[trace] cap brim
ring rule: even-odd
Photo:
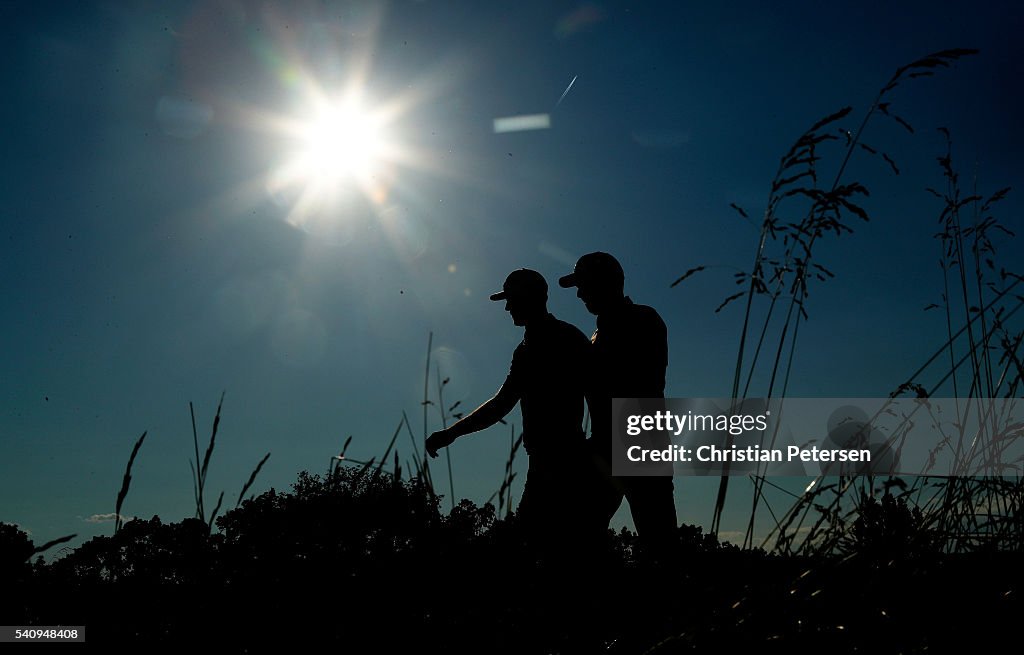
[[[505,300],[508,295],[506,291],[501,291],[490,295],[490,300],[495,301]]]
[[[577,286],[577,278],[575,273],[571,273],[565,276],[564,276],[559,279],[559,286],[563,288],[568,288]]]

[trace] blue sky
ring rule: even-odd
[[[915,126],[913,135],[885,117],[874,118],[864,139],[898,161],[898,178],[881,160],[859,152],[846,175],[873,191],[864,204],[874,220],[824,244],[818,258],[838,276],[812,289],[789,389],[789,396],[885,396],[942,343],[945,323],[923,306],[940,300],[938,201],[923,190],[944,185],[936,159],[946,148],[936,126],[950,128],[962,181],[985,195],[1021,182],[1021,10],[1017,3],[361,2],[222,2],[6,3],[0,11],[6,54],[2,61],[5,189],[0,285],[4,340],[0,386],[0,520],[17,523],[41,541],[74,532],[84,537],[112,529],[87,519],[112,510],[131,445],[147,429],[124,514],[175,520],[192,515],[189,400],[196,404],[201,436],[207,434],[220,392],[227,392],[208,488],[233,501],[256,461],[272,452],[253,490],[286,489],[299,470],[321,471],[349,434],[353,458],[381,454],[405,410],[418,436],[428,334],[447,384],[444,403],[473,408],[499,387],[521,332],[488,296],[514,267],[536,268],[550,280],[550,310],[589,333],[594,321],[573,294],[553,284],[585,251],[609,250],[625,265],[627,294],[660,310],[670,329],[669,396],[728,396],[742,315],[740,304],[713,312],[754,257],[759,231],[729,208],[735,202],[759,220],[780,155],[817,119],[849,104],[855,111],[840,126],[853,130],[895,68],[933,51],[962,47],[982,50],[935,76],[903,85],[892,95],[892,109]],[[360,89],[368,109],[392,108],[385,127],[391,151],[364,187],[339,179],[336,197],[298,212],[304,186],[277,187],[271,180],[296,144],[280,123],[310,114],[310,89],[327,94]],[[482,502],[500,485],[508,427],[461,439],[452,450],[456,494]],[[676,479],[680,520],[708,525],[716,480]],[[495,117],[549,113],[549,129],[496,134]],[[749,501],[749,483],[737,482],[725,529],[741,529]],[[1020,202],[1012,191],[996,215],[1019,232]],[[1022,258],[1019,242],[1000,240],[999,262],[1009,267]],[[698,264],[710,267],[674,289],[669,284]],[[821,166],[834,172],[840,158],[833,149]]]

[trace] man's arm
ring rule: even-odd
[[[425,445],[426,451],[432,458],[436,458],[438,449],[449,445],[459,437],[482,430],[493,425],[501,420],[513,409],[520,398],[518,393],[508,378],[494,396],[467,415],[449,427],[432,433],[427,439]]]

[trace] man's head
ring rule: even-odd
[[[559,285],[564,288],[577,287],[577,295],[592,314],[599,315],[622,299],[624,294],[624,272],[618,261],[610,254],[603,252],[593,252],[580,257],[576,264],[573,272],[559,279]]]
[[[524,326],[533,319],[546,315],[547,311],[546,305],[548,288],[545,280],[541,274],[533,270],[524,268],[516,270],[509,274],[504,283],[501,291],[491,295],[490,299],[495,301],[506,300],[505,310],[509,312],[515,325]]]

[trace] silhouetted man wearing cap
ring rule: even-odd
[[[638,535],[655,560],[667,557],[676,537],[677,528],[672,479],[670,475],[646,477],[613,476],[611,468],[612,448],[612,398],[663,398],[668,357],[667,328],[659,315],[652,307],[634,304],[624,293],[624,272],[618,261],[608,253],[594,252],[580,257],[572,273],[561,278],[558,283],[564,288],[577,287],[577,295],[596,318],[597,328],[592,337],[592,386],[589,399],[592,422],[592,436],[588,442],[598,471],[595,499],[596,519],[603,531],[626,496]]]
[[[509,312],[515,325],[525,327],[524,339],[514,351],[508,376],[496,394],[458,422],[429,436],[425,448],[431,457],[437,457],[437,449],[450,445],[456,438],[493,426],[520,402],[523,424],[523,443],[529,457],[528,475],[518,510],[535,543],[565,547],[578,534],[581,472],[586,464],[586,439],[582,426],[590,344],[584,334],[572,325],[557,319],[547,311],[547,283],[537,271],[519,268],[508,276],[501,291],[490,296],[491,300],[505,300],[505,310]]]

